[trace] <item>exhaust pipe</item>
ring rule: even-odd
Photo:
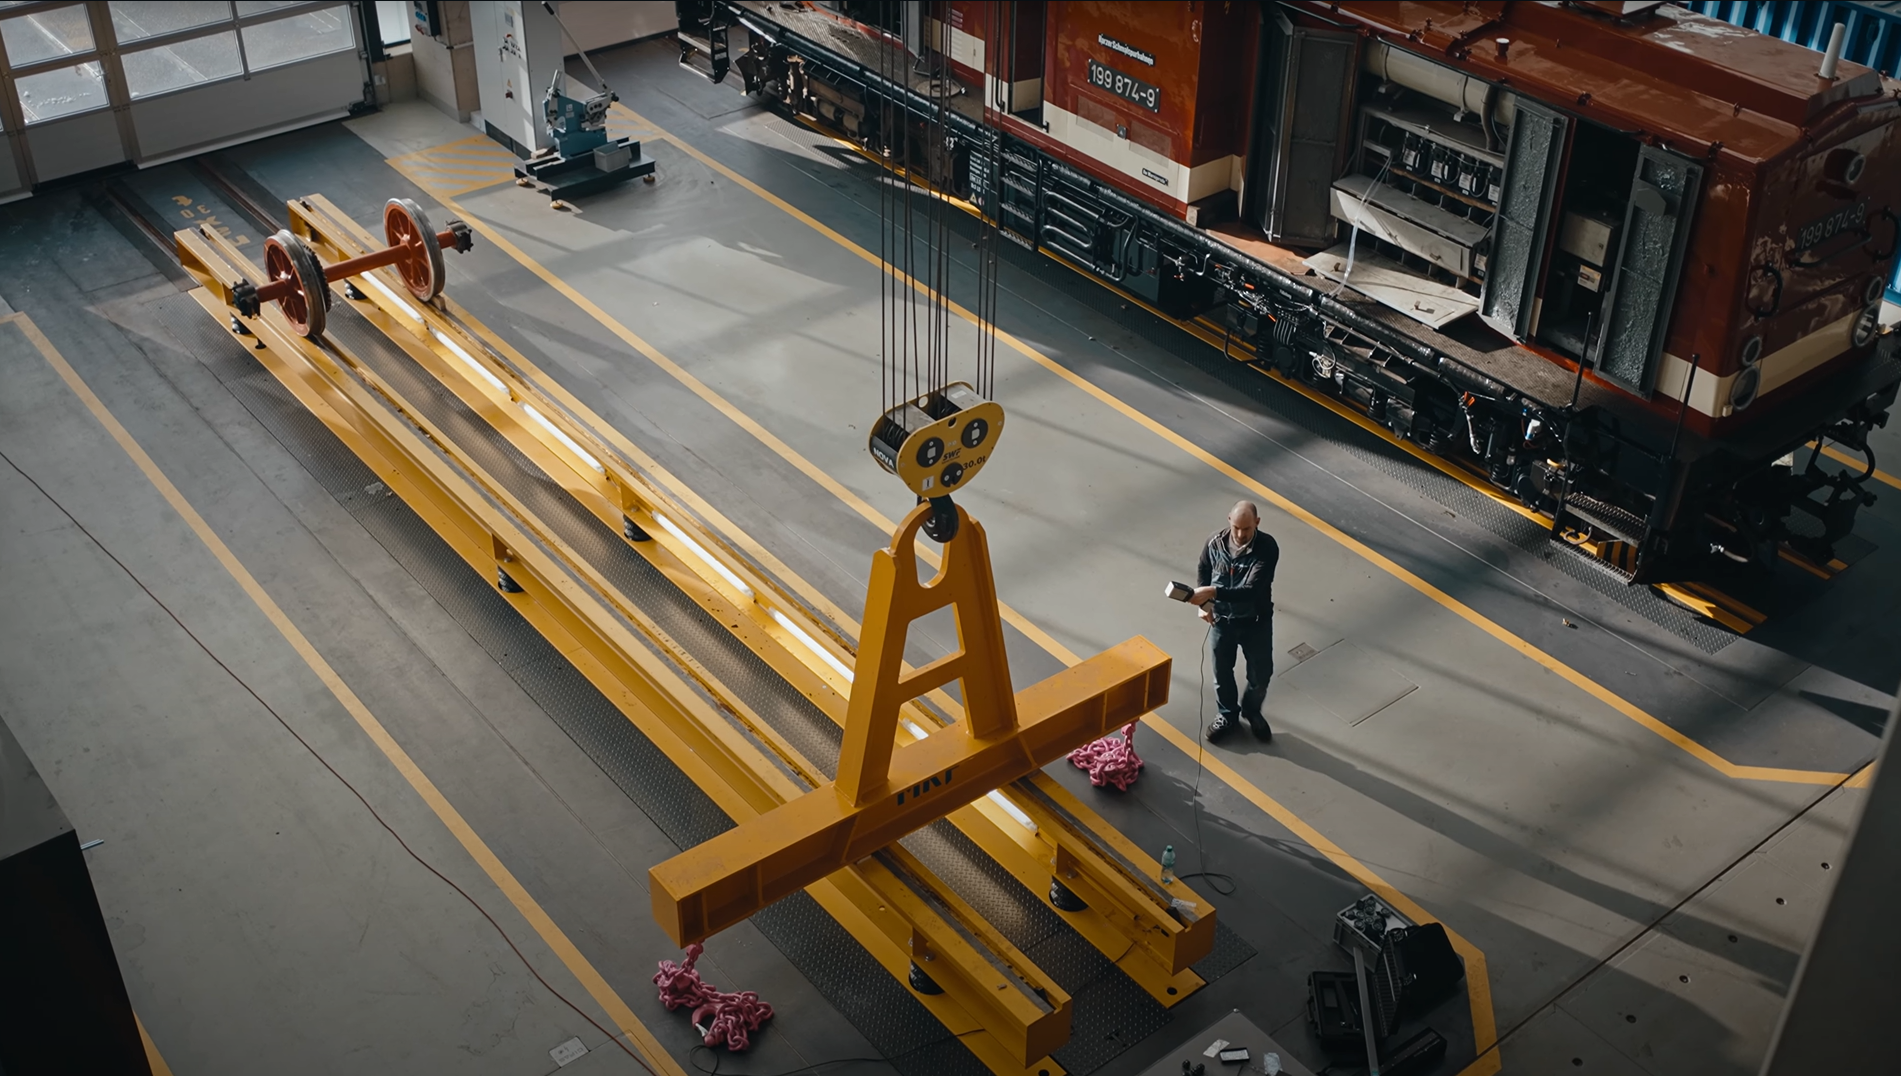
[[[1844,45],[1845,33],[1845,24],[1837,21],[1833,26],[1828,44],[1817,75],[1823,80],[1834,81]]]

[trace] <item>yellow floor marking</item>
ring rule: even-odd
[[[135,1021],[152,1076],[173,1076],[173,1072],[160,1053],[139,1017],[134,1013]]]
[[[507,172],[512,173],[512,168],[505,164],[488,164],[477,162],[439,162],[419,167],[435,175],[458,177],[483,177]]]
[[[1721,773],[1732,778],[1815,785],[1838,785],[1851,775],[1835,772],[1739,765],[1728,760],[1464,604],[1451,595],[1059,363],[1000,328],[996,338],[1070,384],[1189,455],[1322,533],[1529,659],[1551,671],[1669,743]],[[778,196],[658,127],[657,139],[668,142],[873,265],[884,267],[882,259]],[[816,478],[818,470],[748,418],[741,423],[774,450]],[[604,313],[510,245],[509,252],[599,319]],[[716,395],[682,369],[674,376],[711,403]],[[976,323],[976,316],[960,304],[949,300],[949,309],[968,322]],[[928,294],[928,287],[893,270],[893,276]],[[635,346],[651,358],[657,354],[643,340]],[[731,418],[739,413],[729,404],[714,404]],[[614,330],[631,344],[639,338],[621,328]],[[679,368],[668,360],[655,359],[672,373]],[[829,489],[843,489],[828,478],[820,482]],[[846,495],[847,503],[859,500]]]
[[[484,134],[474,134],[460,140],[406,153],[395,160],[410,160],[448,153],[468,153],[512,158],[514,155]]]
[[[17,313],[0,320],[17,324],[80,400],[370,738],[611,1019],[664,1076],[686,1076],[685,1070],[672,1058],[601,975],[474,830],[313,645],[80,376],[25,314]]]
[[[1825,456],[1858,470],[1867,467],[1867,460],[1841,451],[1832,445],[1824,444],[1821,451]],[[1873,472],[1872,477],[1879,481],[1896,488],[1901,488],[1901,478],[1877,468]]]
[[[894,522],[657,349],[500,234],[496,229],[429,186],[393,159],[389,163],[415,182],[484,237],[709,404],[884,532],[896,530]],[[1438,920],[1227,765],[1201,752],[1197,743],[1165,721],[1151,723],[1178,748],[1204,760],[1208,770],[1294,832],[1332,862],[1418,922]],[[1498,1071],[1497,1052],[1489,1050],[1497,1036],[1483,954],[1448,926],[1447,933],[1467,961],[1469,997],[1475,1036],[1482,1054],[1459,1076],[1487,1076]],[[999,602],[1002,617],[1066,664],[1076,664],[1077,656],[1011,607]],[[680,144],[665,133],[659,137]]]

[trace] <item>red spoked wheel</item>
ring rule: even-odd
[[[444,260],[437,235],[422,208],[413,199],[389,199],[385,211],[386,237],[390,247],[401,250],[402,255],[394,264],[411,294],[425,302],[432,300],[443,291],[445,272]]]
[[[265,269],[270,281],[287,283],[290,291],[277,300],[280,311],[299,335],[312,339],[322,336],[326,326],[329,292],[322,265],[308,245],[287,230],[280,230],[265,242]]]

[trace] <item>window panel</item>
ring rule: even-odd
[[[236,5],[239,16],[247,16],[279,10],[287,7],[291,7],[305,0],[239,0]]]
[[[379,34],[383,45],[390,46],[406,43],[411,40],[412,5],[404,0],[377,0],[376,7]]]
[[[119,44],[126,45],[150,37],[228,21],[233,17],[229,0],[137,0],[130,2],[113,1],[110,6],[114,31]]]
[[[129,92],[134,99],[239,75],[242,69],[236,32],[227,31],[168,45],[122,55],[122,61]]]
[[[255,71],[354,48],[355,44],[348,6],[338,6],[246,27],[242,30],[246,57],[250,70]]]
[[[88,15],[85,6],[76,4],[8,19],[0,23],[0,40],[3,40],[8,61],[15,68],[57,57],[92,51],[94,44]]]
[[[52,119],[106,107],[108,102],[100,64],[91,62],[17,78],[15,82],[26,123],[30,125]]]

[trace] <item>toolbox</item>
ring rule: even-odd
[[[1382,1076],[1422,1076],[1433,1071],[1444,1059],[1448,1046],[1444,1038],[1431,1028],[1425,1028],[1387,1053],[1380,1066]]]
[[[1324,1046],[1353,1046],[1363,1042],[1363,1029],[1355,975],[1349,972],[1316,971],[1309,974],[1308,1010],[1310,1023],[1316,1036]]]

